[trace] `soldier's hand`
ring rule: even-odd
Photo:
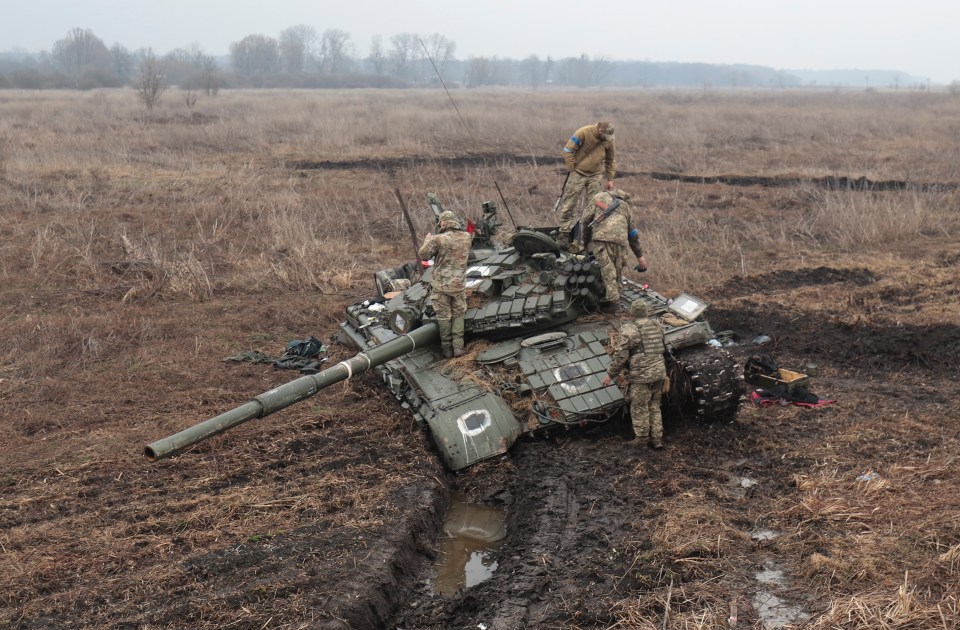
[[[608,191],[613,190],[614,186],[614,184],[613,180],[607,180],[605,185],[605,189]]]
[[[644,255],[637,258],[637,264],[634,268],[635,271],[642,273],[647,271],[647,262]]]
[[[611,376],[607,375],[604,379],[601,386],[605,387],[609,386],[612,382]]]

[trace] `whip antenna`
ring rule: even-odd
[[[465,121],[457,105],[445,83],[439,70],[422,39],[417,37],[424,51],[425,55],[430,62],[447,96],[456,112],[461,123],[468,133],[475,146],[478,144],[477,139],[470,128]],[[514,227],[517,225],[513,217],[509,207],[500,189],[498,182],[494,179],[494,183],[506,211]]]

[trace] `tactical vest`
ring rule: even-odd
[[[645,318],[638,321],[638,328],[640,332],[643,345],[644,353],[649,354],[662,355],[666,350],[664,343],[662,330],[655,322]]]

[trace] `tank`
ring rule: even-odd
[[[505,453],[524,435],[544,435],[623,418],[629,406],[618,384],[602,385],[611,359],[608,351],[631,303],[640,298],[664,330],[669,385],[662,398],[665,421],[729,422],[735,419],[741,403],[742,375],[732,356],[721,347],[704,315],[709,305],[688,292],[667,298],[646,285],[625,279],[621,292],[619,315],[600,312],[604,288],[599,266],[589,255],[568,253],[557,245],[557,227],[517,227],[498,241],[501,224],[495,202],[484,202],[479,217],[462,222],[474,237],[467,270],[468,308],[465,317],[466,356],[444,359],[430,298],[431,266],[419,261],[375,272],[371,298],[348,306],[337,339],[358,351],[358,355],[316,374],[304,376],[252,398],[248,403],[145,447],[145,456],[152,461],[173,455],[200,441],[248,420],[260,418],[312,396],[327,386],[373,369],[400,404],[432,438],[441,459],[453,471]],[[444,209],[436,194],[426,196],[435,219]]]

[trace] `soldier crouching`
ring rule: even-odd
[[[616,311],[619,307],[620,290],[623,280],[623,268],[626,263],[627,249],[631,250],[636,257],[639,268],[646,269],[646,262],[639,240],[639,232],[635,224],[630,207],[627,203],[631,195],[620,189],[616,189],[610,192],[602,192],[595,195],[584,211],[581,220],[583,228],[583,244],[595,257],[600,267],[605,289],[605,294],[601,307],[605,310]]]

